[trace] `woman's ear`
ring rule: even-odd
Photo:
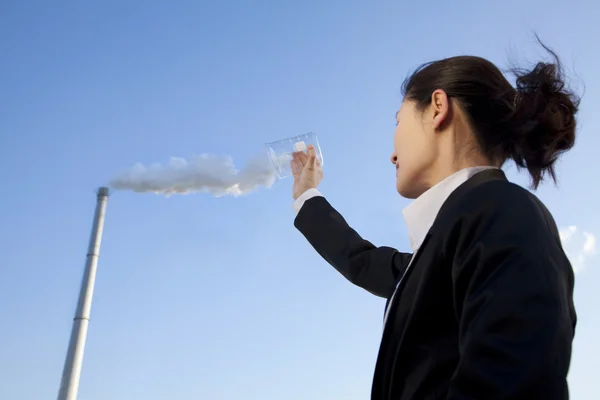
[[[445,91],[438,89],[432,93],[431,98],[431,106],[433,122],[433,129],[435,130],[439,129],[449,120],[450,116],[450,108],[449,99]]]

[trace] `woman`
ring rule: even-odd
[[[423,65],[403,84],[404,100],[398,113],[391,161],[396,167],[396,186],[400,195],[414,200],[404,211],[413,254],[403,253],[392,248],[375,246],[358,235],[316,189],[323,175],[313,147],[305,153],[296,153],[292,162],[294,173],[295,225],[322,257],[353,283],[386,300],[385,323],[372,386],[373,400],[464,399],[568,399],[567,375],[576,320],[573,302],[573,271],[560,243],[556,224],[545,206],[530,192],[508,181],[500,168],[509,159],[528,171],[535,189],[547,175],[556,181],[553,165],[560,154],[574,146],[578,98],[566,90],[558,58],[552,53],[556,64],[538,63],[532,71],[517,71],[516,90],[495,65],[482,58],[465,56],[449,58]]]

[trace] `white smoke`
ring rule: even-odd
[[[130,190],[140,193],[146,192],[169,195],[176,194],[186,194],[196,192],[206,192],[218,197],[228,195],[237,196],[249,193],[262,186],[268,188],[275,182],[275,176],[270,161],[266,155],[254,157],[241,171],[236,169],[231,157],[202,154],[188,160],[183,158],[172,157],[167,165],[154,164],[147,167],[138,163],[128,170],[116,176],[110,183],[111,188],[119,190]]]
[[[575,272],[580,272],[586,268],[590,260],[597,254],[596,243],[596,239],[595,235],[589,232],[579,232],[579,229],[575,226],[570,226],[560,230],[560,238],[566,253],[572,265]]]

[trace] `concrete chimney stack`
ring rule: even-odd
[[[58,400],[76,400],[77,396],[89,321],[99,254],[104,224],[106,206],[110,190],[106,187],[100,187],[97,192],[97,202],[84,272],[77,306],[64,367],[58,396]]]

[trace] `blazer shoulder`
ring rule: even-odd
[[[453,199],[449,198],[447,202],[448,207],[440,212],[446,214],[442,218],[449,222],[448,218],[454,219],[459,215],[473,219],[477,219],[483,216],[513,220],[521,224],[533,224],[538,226],[542,225],[549,229],[552,233],[558,235],[558,230],[555,222],[550,212],[540,199],[528,190],[518,185],[505,180],[490,180],[477,185],[462,193]]]
[[[511,198],[523,200],[530,199],[535,196],[531,192],[519,185],[513,183],[507,180],[491,180],[489,181],[483,182],[473,187],[464,194],[464,198],[473,200],[477,198],[482,199],[498,200],[500,204],[504,198]]]

